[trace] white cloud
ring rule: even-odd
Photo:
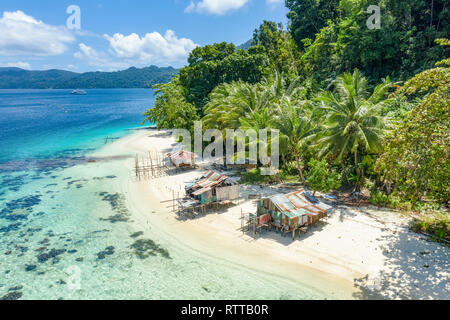
[[[249,2],[249,0],[202,0],[202,1],[195,3],[192,0],[189,5],[185,10],[186,13],[195,12],[211,14],[220,15],[224,15],[230,11],[239,9]]]
[[[15,55],[25,55],[45,56],[63,54],[67,49],[67,44],[75,41],[73,34],[64,27],[49,25],[37,20],[31,16],[27,15],[21,11],[9,12],[5,11],[0,19],[0,55],[4,55],[8,56]]]
[[[110,70],[114,70],[123,69],[131,65],[126,63],[118,61],[114,61],[109,55],[103,52],[99,52],[84,43],[79,43],[79,51],[74,54],[75,58],[86,61],[88,65],[98,68],[102,67],[103,68],[107,68]]]
[[[23,69],[30,70],[31,68],[30,64],[28,62],[18,61],[16,62],[12,62],[4,64],[0,64],[1,67],[15,67]]]
[[[157,32],[149,33],[142,37],[134,33],[127,36],[117,33],[112,36],[105,35],[105,39],[109,40],[110,46],[110,52],[117,57],[135,61],[144,64],[150,64],[167,65],[172,63],[179,64],[185,62],[190,52],[197,46],[191,39],[183,38],[177,38],[173,30],[167,30],[164,36]]]
[[[196,5],[192,0],[189,5],[186,7],[184,12],[186,13],[190,13],[195,10],[196,6]]]

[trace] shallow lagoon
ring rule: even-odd
[[[0,90],[0,298],[9,299],[281,299],[321,299],[330,297],[308,287],[298,287],[285,280],[249,270],[201,254],[185,247],[141,221],[136,221],[126,202],[126,192],[123,181],[130,178],[130,173],[120,163],[124,159],[111,159],[88,164],[85,158],[104,146],[106,136],[117,138],[124,136],[139,125],[143,111],[154,102],[152,90],[89,90],[87,96],[74,96],[63,90]]]

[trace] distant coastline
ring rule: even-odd
[[[143,68],[138,68],[132,67],[125,70],[113,72],[95,72],[77,73],[69,71],[55,69],[42,71],[31,71],[18,68],[0,68],[0,89],[93,89],[126,88],[151,88],[154,84],[169,82],[172,77],[178,74],[179,70],[172,67],[164,67],[151,66]]]

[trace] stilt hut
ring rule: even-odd
[[[210,170],[208,170],[198,181],[191,183],[186,186],[186,194],[197,200],[203,205],[230,200],[234,200],[239,198],[239,188],[238,184],[227,176],[218,173]]]
[[[303,189],[287,194],[281,194],[268,198],[263,199],[258,202],[257,211],[257,215],[265,224],[269,219],[276,226],[291,231],[301,227],[310,225],[317,222],[326,216],[331,207],[319,201],[306,192],[304,189]]]
[[[184,150],[180,150],[180,151],[175,152],[167,154],[167,155],[171,162],[175,167],[191,167],[195,165],[195,154]]]

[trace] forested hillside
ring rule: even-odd
[[[172,77],[179,71],[171,67],[165,68],[161,68],[154,66],[149,67],[140,69],[132,67],[126,70],[114,72],[90,72],[81,74],[62,70],[30,71],[17,68],[0,68],[0,88],[7,89],[46,89],[95,88],[151,88],[154,84],[169,82]]]

